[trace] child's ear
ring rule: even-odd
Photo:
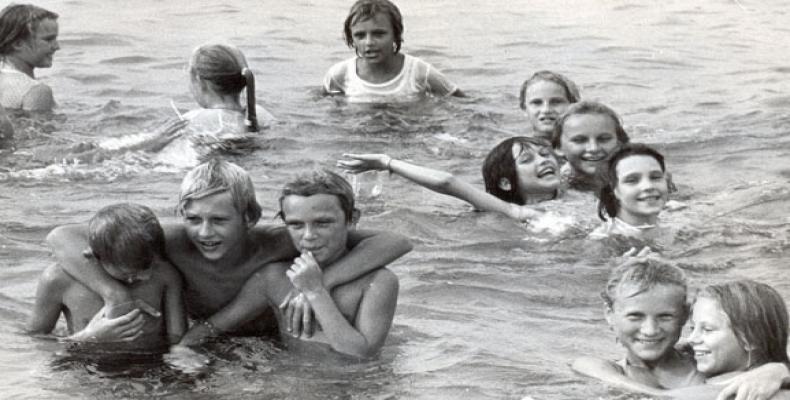
[[[506,191],[510,191],[512,190],[512,186],[510,181],[506,178],[501,178],[498,183],[498,187],[502,190]]]
[[[607,305],[605,305],[605,318],[607,322],[610,327],[613,327],[614,323],[613,322],[613,316],[614,312],[611,306]]]
[[[251,221],[245,214],[244,218],[245,224],[248,230],[253,228],[257,224],[257,220],[256,222]]]
[[[357,209],[355,207],[352,213],[352,217],[350,222],[349,222],[351,230],[352,229],[356,229],[356,225],[357,225],[361,216],[361,212]]]

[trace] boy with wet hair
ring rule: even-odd
[[[112,312],[99,295],[67,274],[59,263],[46,268],[40,279],[37,291],[35,307],[27,326],[28,333],[45,334],[52,332],[62,312],[66,321],[71,340],[96,342],[115,341],[132,342],[129,347],[154,347],[178,342],[186,329],[186,319],[183,305],[181,277],[169,263],[163,259],[164,245],[164,233],[155,215],[145,206],[125,203],[107,206],[98,211],[90,220],[88,230],[89,247],[82,253],[84,257],[95,262],[113,279],[129,291],[134,302],[116,305],[127,310],[114,310],[124,312],[137,307],[136,301],[146,302],[148,314],[136,309],[119,318],[128,321],[127,329],[117,329],[111,324],[103,323],[103,318]]]
[[[326,267],[347,254],[347,241],[355,226],[358,214],[355,208],[352,188],[345,179],[330,171],[322,170],[301,176],[286,184],[280,197],[280,216],[284,221],[292,242],[301,254],[291,262],[279,262],[268,265],[249,280],[233,303],[217,315],[224,328],[231,328],[256,318],[268,308],[276,308],[294,289],[303,292],[313,308],[321,329],[313,337],[299,336],[295,339],[286,333],[289,323],[287,313],[276,312],[281,334],[290,347],[299,347],[306,341],[323,343],[339,353],[360,358],[367,358],[377,353],[383,345],[393,320],[398,294],[398,278],[386,268],[369,271],[349,282],[330,288],[324,284]]]
[[[184,178],[176,212],[182,217],[182,224],[164,225],[166,257],[183,275],[185,282],[185,298],[188,314],[197,320],[180,343],[190,345],[231,330],[221,317],[223,309],[230,306],[249,278],[266,264],[284,260],[290,260],[299,255],[284,227],[256,226],[261,213],[249,175],[240,167],[227,161],[212,159],[195,167]],[[345,256],[336,260],[323,274],[324,284],[330,288],[353,280],[392,261],[411,250],[410,244],[401,236],[390,233],[356,231],[348,237],[349,251]],[[84,259],[74,249],[87,242],[84,226],[72,226],[57,227],[46,237],[56,256],[62,262],[67,272],[101,295],[106,303],[115,304],[129,301],[129,294],[118,282],[111,278],[96,264]],[[297,290],[292,290],[280,305],[290,317],[291,324],[288,328],[298,336],[303,326],[308,335],[312,330],[311,306]],[[277,325],[271,315],[264,315],[244,325],[235,325],[232,334],[259,335],[269,331]]]

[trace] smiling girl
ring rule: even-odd
[[[575,83],[561,74],[546,70],[536,72],[522,84],[520,92],[520,108],[525,111],[532,127],[533,136],[551,141],[556,123],[559,118],[568,108],[571,104],[576,103],[580,100],[579,90]]]
[[[399,9],[390,0],[359,0],[352,7],[344,25],[344,35],[347,45],[355,50],[357,56],[332,66],[325,76],[323,86],[325,94],[334,95],[345,95],[349,102],[403,102],[414,101],[426,95],[441,96],[463,96],[463,92],[431,65],[417,58],[401,53],[403,25]]]
[[[569,188],[584,191],[593,191],[598,189],[599,184],[596,178],[597,170],[619,146],[628,142],[629,138],[622,126],[618,115],[610,108],[600,103],[587,101],[582,101],[569,106],[567,110],[556,123],[552,144],[567,161],[562,170],[563,179],[568,183]]]
[[[598,215],[605,223],[590,234],[590,238],[597,239],[618,235],[643,239],[652,237],[657,231],[658,217],[668,198],[669,189],[665,173],[664,157],[651,147],[641,144],[626,144],[612,154],[601,174],[604,183],[599,192]]]
[[[399,175],[431,190],[467,201],[479,210],[500,212],[520,221],[543,214],[527,205],[558,198],[561,194],[558,161],[549,143],[540,139],[524,137],[514,137],[505,140],[496,146],[487,156],[483,166],[483,174],[485,182],[485,191],[471,185],[446,172],[435,170],[392,158],[384,154],[345,154],[346,160],[339,160],[337,166],[352,173],[359,173],[371,170],[386,170]]]

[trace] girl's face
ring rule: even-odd
[[[619,207],[617,217],[632,225],[655,224],[657,218],[668,198],[668,187],[665,176],[658,161],[653,157],[646,155],[634,155],[622,159],[615,166],[617,180],[614,190],[614,194],[618,201]]]
[[[639,293],[639,287],[632,283],[625,283],[620,286],[617,296],[611,308],[607,310],[606,315],[607,320],[615,332],[620,343],[627,349],[629,362],[635,365],[659,361],[662,357],[667,356],[679,338],[686,316],[685,306],[686,292],[681,286],[669,284],[660,284]]]
[[[371,18],[358,21],[351,26],[351,34],[353,39],[353,43],[357,54],[363,61],[374,64],[388,63],[395,54],[394,49],[395,37],[389,15],[382,13],[377,13]]]
[[[516,172],[519,182],[519,189],[523,198],[528,198],[532,195],[537,194],[554,194],[560,184],[558,161],[551,148],[547,146],[534,146],[527,144],[519,143],[515,143],[512,148],[513,157],[515,161]]]
[[[618,146],[615,123],[610,116],[603,114],[575,114],[567,118],[563,125],[563,131],[560,141],[560,149],[574,170],[584,175],[593,176],[599,167]]]
[[[693,330],[688,340],[693,348],[698,370],[710,377],[729,372],[744,370],[748,368],[749,358],[748,354],[739,342],[732,328],[728,317],[724,312],[718,302],[711,298],[701,297],[696,300],[693,310],[692,319]]]
[[[565,89],[560,85],[555,82],[544,80],[539,80],[529,85],[526,90],[526,112],[529,118],[536,136],[550,140],[557,120],[562,113],[565,112],[570,104],[566,96]]]

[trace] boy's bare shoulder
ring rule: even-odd
[[[40,283],[45,286],[47,291],[51,293],[56,292],[61,293],[76,283],[78,282],[62,269],[59,264],[52,264],[43,271],[40,277]]]
[[[155,273],[163,282],[171,284],[174,283],[181,283],[182,278],[178,270],[169,261],[160,259],[155,259],[152,264],[152,268],[154,269]]]

